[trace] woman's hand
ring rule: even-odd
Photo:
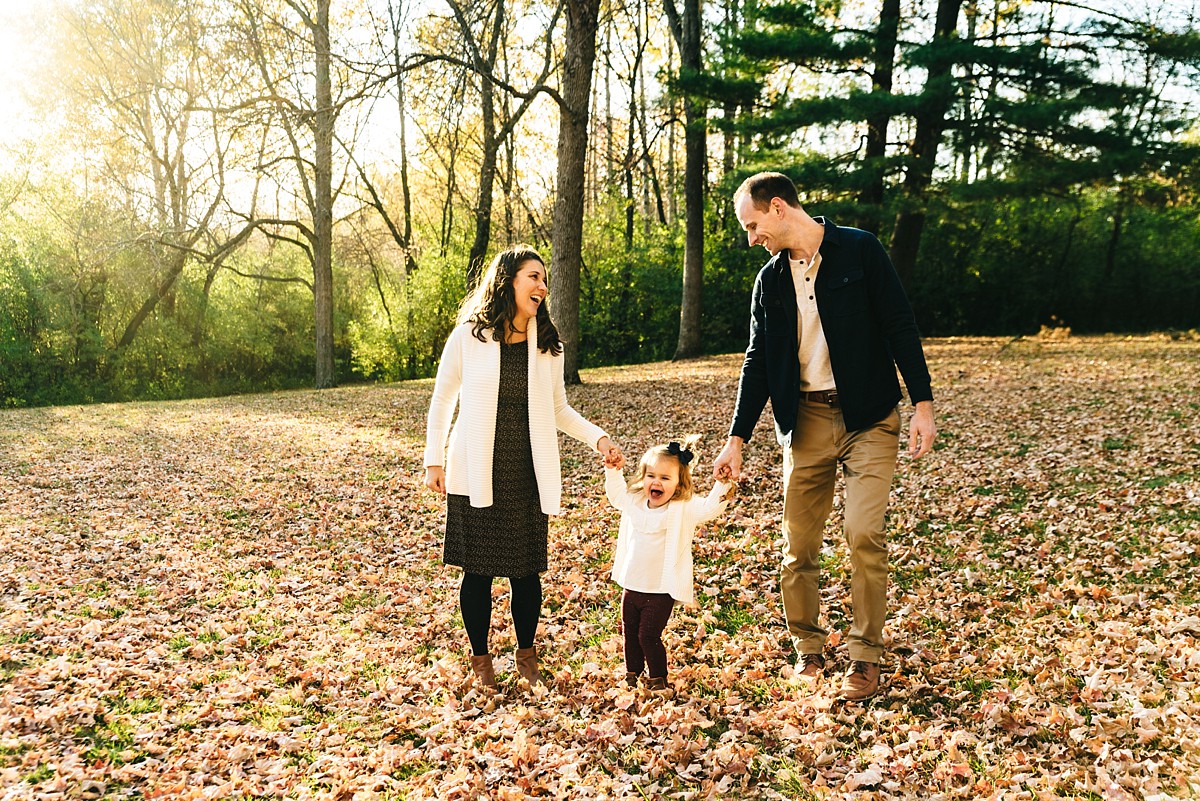
[[[446,495],[445,471],[443,466],[427,466],[425,472],[424,484],[428,488],[442,495]]]
[[[597,443],[597,449],[602,456],[606,467],[618,469],[622,469],[625,464],[625,458],[620,447],[615,444],[608,436],[604,436]]]

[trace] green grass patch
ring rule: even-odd
[[[435,767],[433,763],[424,759],[418,759],[406,763],[396,769],[390,774],[392,778],[401,781],[405,781],[432,771]]]
[[[5,659],[0,662],[0,680],[6,681],[12,678],[18,672],[22,669],[27,666],[26,662],[20,660],[10,659]]]
[[[100,598],[104,597],[108,594],[109,586],[107,580],[99,580],[82,585],[85,595],[90,598]]]
[[[974,677],[970,677],[954,681],[955,688],[961,691],[965,691],[971,695],[974,699],[978,700],[987,692],[994,688],[995,685],[993,680],[989,678],[978,679]]]
[[[46,763],[40,763],[34,770],[25,776],[25,782],[32,785],[36,785],[53,777],[55,773],[55,769]]]
[[[135,746],[134,729],[123,721],[100,719],[95,725],[81,728],[76,733],[76,738],[82,741],[87,747],[82,756],[85,760],[95,762],[104,762],[114,767],[138,762],[146,758],[147,753]]]
[[[1200,480],[1200,473],[1190,472],[1166,476],[1157,476],[1142,480],[1142,487],[1148,489],[1156,489],[1176,484],[1181,484],[1196,480]]]
[[[7,766],[11,758],[15,759],[30,750],[30,746],[26,743],[21,742],[11,746],[0,745],[0,765]],[[15,760],[15,764],[20,764],[20,760]]]
[[[743,627],[758,622],[754,612],[738,605],[722,604],[714,610],[715,625],[711,623],[706,623],[706,628],[711,632],[716,629],[720,629],[733,636]]]
[[[372,609],[377,607],[383,603],[386,599],[386,595],[370,591],[366,591],[359,593],[353,593],[349,594],[343,598],[340,604],[341,611],[349,613],[361,609]]]
[[[161,699],[152,696],[133,698],[125,696],[106,698],[105,702],[109,709],[115,712],[136,715],[148,714],[161,711],[162,707]]]
[[[771,788],[782,795],[794,801],[820,801],[820,797],[811,790],[812,780],[805,775],[797,765],[791,765],[777,768],[770,784]]]
[[[1009,499],[1003,506],[1009,510],[1018,511],[1022,509],[1026,506],[1028,497],[1028,489],[1021,485],[1017,484],[1010,484],[1008,490]]]

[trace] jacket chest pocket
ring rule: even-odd
[[[794,303],[791,311],[781,300],[763,301],[763,313],[765,324],[765,332],[768,337],[778,337],[788,335],[795,337],[795,320]]]
[[[822,314],[834,317],[842,317],[864,315],[869,312],[869,300],[864,272],[860,270],[847,272],[834,278],[829,284],[822,300],[821,309]]]

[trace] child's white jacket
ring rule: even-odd
[[[732,485],[718,480],[706,498],[695,496],[687,500],[670,500],[666,514],[666,550],[663,561],[662,585],[675,600],[688,605],[694,605],[692,542],[695,530],[699,525],[720,515],[727,508],[729,501],[725,499]],[[623,513],[646,500],[643,493],[630,491],[621,469],[606,468],[605,475],[606,494],[611,504],[622,512],[614,562],[613,574],[617,574],[628,557],[630,538],[634,535],[630,516]]]
[[[500,367],[500,343],[494,340],[490,328],[483,331],[487,341],[481,342],[471,334],[471,323],[463,323],[453,330],[444,346],[428,414],[424,466],[445,466],[447,493],[468,496],[473,507],[481,508],[493,505],[492,474]],[[531,318],[527,332],[528,350],[528,393],[530,441],[542,512],[549,514],[560,513],[562,485],[557,430],[561,430],[594,449],[606,433],[569,406],[564,383],[563,358],[537,349],[537,321]],[[460,411],[450,432],[456,400]]]

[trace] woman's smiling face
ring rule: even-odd
[[[543,263],[535,259],[527,259],[519,265],[512,281],[512,287],[516,310],[513,322],[518,330],[523,330],[530,319],[536,317],[538,310],[548,295],[546,268]]]
[[[660,507],[667,503],[674,497],[679,485],[679,464],[677,460],[669,457],[660,457],[647,465],[642,480],[642,486],[650,508]]]

